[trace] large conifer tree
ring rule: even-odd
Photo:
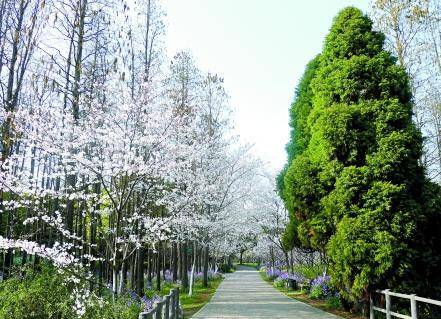
[[[291,135],[293,139],[289,145],[295,145],[284,178],[283,196],[291,217],[289,232],[291,238],[298,239],[300,246],[316,248],[328,257],[333,281],[345,299],[354,301],[368,294],[373,288],[405,288],[405,284],[415,280],[418,266],[415,261],[420,255],[422,244],[427,238],[421,235],[422,228],[430,224],[429,220],[440,216],[426,207],[425,195],[427,182],[419,160],[421,156],[422,138],[412,121],[412,102],[406,71],[397,65],[396,59],[383,49],[384,35],[372,30],[372,21],[358,9],[350,7],[340,12],[336,18],[325,41],[323,51],[303,96],[311,102],[307,113],[301,108],[293,109],[292,118],[303,120],[294,126],[298,131]],[[434,236],[429,240],[432,246],[440,241]],[[434,269],[440,265],[439,260],[432,259]]]

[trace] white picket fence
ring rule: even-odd
[[[420,297],[413,294],[411,295],[404,294],[392,292],[388,289],[385,290],[377,290],[376,293],[381,294],[385,296],[385,308],[375,306],[372,296],[372,294],[370,298],[370,319],[375,319],[375,311],[381,312],[386,314],[386,319],[398,318],[407,319],[418,319],[417,302],[419,302],[439,306],[441,306],[441,301]],[[404,299],[409,299],[410,303],[411,316],[406,315],[395,312],[391,310],[391,297],[396,297]]]
[[[148,312],[143,312],[139,314],[139,319],[183,319],[183,312],[182,308],[180,304],[179,295],[179,288],[171,290],[169,294],[163,297],[161,301],[154,304],[153,309]]]

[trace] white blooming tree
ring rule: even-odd
[[[128,289],[142,296],[147,284],[155,277],[158,290],[169,269],[175,282],[179,279],[184,290],[191,285],[194,272],[202,272],[207,286],[209,268],[215,269],[232,256],[257,244],[262,226],[252,217],[273,208],[255,204],[261,164],[252,154],[251,146],[241,145],[232,132],[232,113],[221,76],[200,71],[189,52],[180,52],[172,60],[168,68],[164,66],[163,13],[158,0],[105,1],[101,0],[3,0],[0,6],[0,46],[1,106],[0,221],[0,244],[2,277],[14,276],[12,265],[19,259],[22,266],[50,262],[72,284],[75,311],[81,318],[92,300],[100,300],[98,287],[110,290],[116,299]]]

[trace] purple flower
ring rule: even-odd
[[[129,290],[129,297],[130,295],[131,299],[136,300],[138,300],[138,296],[133,290]]]
[[[297,273],[293,273],[289,275],[289,278],[296,281],[296,282],[300,283],[301,282],[305,282],[307,278],[302,275]]]
[[[322,286],[326,285],[327,286],[331,278],[329,277],[331,276],[324,275],[323,276],[319,276],[316,278],[311,282],[311,286]]]
[[[294,280],[297,282],[302,282],[306,281],[306,278],[300,274],[296,273],[289,274],[288,272],[282,271],[276,278],[276,280],[282,281],[288,281],[289,279]],[[274,272],[273,273],[274,275]]]
[[[282,271],[280,269],[276,268],[268,268],[267,271],[267,277],[271,279],[274,279],[278,277],[282,274]]]
[[[330,287],[329,286],[330,280],[331,280],[330,276],[324,275],[323,276],[319,276],[312,280],[311,285],[311,290],[315,288],[320,288],[324,296],[329,296],[332,292]]]
[[[143,306],[145,312],[148,312],[152,310],[155,303],[161,301],[161,297],[157,295],[154,295],[150,300],[147,296],[143,296],[141,299],[141,302]]]
[[[280,278],[281,280],[285,280],[289,279],[289,274],[287,272],[283,272],[277,277]]]

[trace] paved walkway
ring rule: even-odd
[[[217,290],[211,301],[198,312],[192,318],[196,319],[239,318],[304,319],[340,319],[337,316],[330,314],[288,297],[277,290],[264,281],[256,270],[252,268],[242,266],[234,274],[228,274]]]

